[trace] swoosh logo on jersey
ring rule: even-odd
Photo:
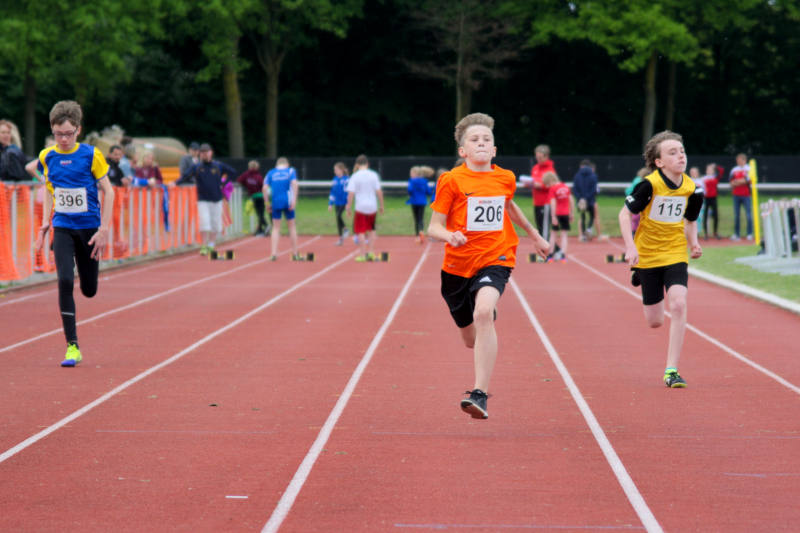
[[[470,196],[474,194],[474,190],[473,192],[465,193],[467,192],[463,193],[466,195],[464,196]]]

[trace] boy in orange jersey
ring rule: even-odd
[[[445,254],[441,275],[441,291],[466,346],[474,349],[475,383],[467,398],[461,401],[461,408],[474,418],[483,419],[488,418],[486,402],[489,383],[497,355],[497,339],[494,323],[495,308],[515,265],[515,255],[519,239],[511,222],[523,228],[532,239],[536,253],[545,258],[550,247],[513,201],[517,180],[512,172],[491,164],[496,152],[493,134],[494,118],[481,113],[466,115],[455,127],[455,138],[458,144],[458,152],[464,163],[441,176],[438,183],[428,234],[432,237],[445,242]]]

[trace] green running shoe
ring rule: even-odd
[[[81,353],[76,344],[69,342],[65,358],[61,363],[61,367],[73,367],[77,365],[82,359]]]
[[[666,386],[670,388],[686,388],[687,384],[677,371],[671,371],[664,374],[664,381]]]

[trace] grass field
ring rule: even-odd
[[[704,248],[704,255],[698,262],[693,262],[693,266],[713,274],[751,286],[794,301],[800,301],[800,281],[797,276],[787,276],[762,272],[734,261],[738,257],[757,255],[758,246],[750,244],[714,247],[714,241],[700,240]],[[327,196],[309,196],[300,198],[297,208],[297,225],[300,234],[312,235],[316,234],[331,235],[337,233],[334,213],[327,208]],[[378,235],[413,235],[413,220],[410,207],[405,204],[406,196],[386,196],[385,213],[378,216]],[[620,237],[617,217],[623,201],[623,196],[599,196],[598,201],[602,232],[612,237]],[[719,197],[719,234],[727,239],[733,232],[733,221],[732,200],[730,196]],[[531,198],[519,195],[516,200],[527,216],[532,217]],[[577,235],[577,222],[571,231],[571,235]],[[430,215],[430,208],[426,212],[426,225]]]

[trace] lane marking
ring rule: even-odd
[[[235,267],[173,288],[107,311],[77,322],[75,326],[80,326],[123,311],[128,310],[161,298],[174,293],[233,273],[268,261],[268,258],[264,258]],[[59,333],[63,332],[62,328],[57,328],[29,338],[11,345],[0,348],[0,353],[2,353],[47,337]],[[301,247],[308,245],[321,237],[316,235],[315,237],[299,246]],[[286,250],[278,255],[288,254],[290,250]]]
[[[341,259],[296,284],[257,307],[206,336],[167,359],[131,378],[110,391],[39,432],[0,454],[0,464],[47,436],[112,398],[116,395],[152,374],[180,359],[211,340],[237,326],[302,287],[327,273],[346,261],[350,260],[357,252],[353,251]]]
[[[774,372],[759,364],[694,326],[687,321],[686,328],[733,357],[767,376],[795,393],[800,394],[800,387],[790,382]],[[579,265],[624,291],[641,302],[641,295],[599,271],[570,254],[570,259]],[[665,309],[665,315],[671,318],[671,313]]]
[[[632,506],[648,532],[659,532],[663,531],[614,449],[570,374],[529,305],[515,280],[511,278],[511,285],[530,321],[562,378],[617,479]]]
[[[644,530],[643,526],[627,525],[566,525],[544,524],[465,524],[437,523],[421,524],[395,523],[394,528],[431,529],[437,530],[458,529],[505,530],[503,529],[522,530],[589,530],[593,531],[598,530],[609,531],[620,530],[625,531],[640,530]]]
[[[228,499],[248,499],[249,497],[250,496],[242,495],[226,495],[225,498]]]
[[[276,533],[291,509],[298,495],[323,449],[367,366],[391,323],[429,253],[430,243],[428,243],[397,298],[387,316],[349,380],[309,450],[280,499],[267,522],[261,531],[265,533]]]

